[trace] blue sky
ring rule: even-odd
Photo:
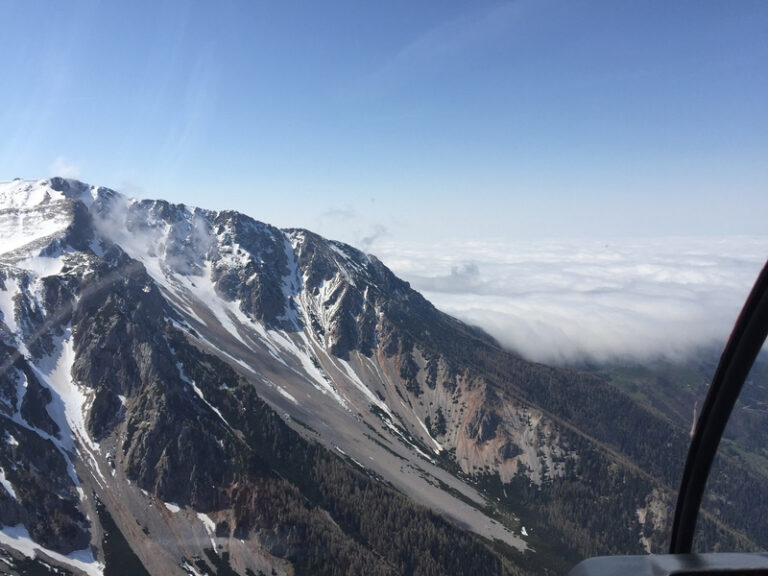
[[[503,2],[22,2],[0,0],[0,179],[43,177],[60,172],[142,197],[157,197],[212,208],[233,208],[280,226],[302,226],[371,250],[381,241],[536,237],[766,234],[768,205],[768,3],[759,1],[593,2],[554,0]]]

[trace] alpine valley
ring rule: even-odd
[[[598,554],[655,552],[665,549],[679,476],[686,453],[690,423],[650,404],[605,372],[550,367],[525,361],[479,330],[440,312],[373,256],[302,229],[278,229],[234,211],[215,212],[161,201],[133,200],[108,189],[61,178],[0,183],[0,572],[19,575],[498,574],[563,573],[581,557]],[[768,502],[765,467],[734,449],[723,457],[699,529],[701,546],[732,550],[768,548],[768,527],[758,502]]]

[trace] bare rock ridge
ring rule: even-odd
[[[600,552],[657,550],[666,541],[666,525],[687,432],[640,405],[611,384],[587,374],[529,363],[506,351],[484,332],[441,313],[373,256],[305,230],[281,230],[234,211],[217,212],[159,201],[129,199],[111,190],[61,178],[0,183],[0,563],[10,574],[45,573],[96,574],[345,574],[515,574],[557,571],[579,557]],[[704,519],[704,536],[735,547],[768,546],[768,530],[747,512],[748,502],[732,501]],[[757,495],[768,490],[758,474],[735,462]]]

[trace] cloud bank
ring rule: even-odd
[[[534,361],[566,363],[590,360],[665,358],[680,359],[704,347],[723,345],[768,254],[768,237],[730,237],[726,238],[671,238],[611,241],[570,241],[480,242],[476,243],[409,246],[379,242],[375,253],[397,274],[406,280],[441,310],[485,329],[507,347]]]

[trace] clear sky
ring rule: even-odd
[[[0,180],[65,174],[141,197],[159,197],[215,209],[233,208],[280,226],[303,226],[375,251],[376,240],[554,236],[637,236],[766,233],[768,210],[768,1],[590,1],[568,0],[388,2],[184,2],[0,1]]]

